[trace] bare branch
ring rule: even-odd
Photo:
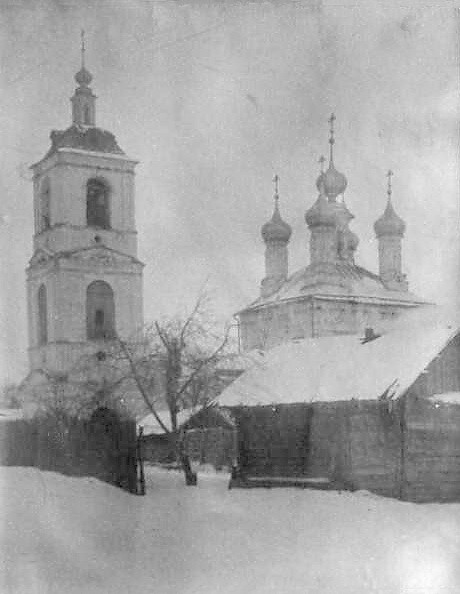
[[[177,396],[179,397],[183,394],[193,381],[194,379],[202,370],[205,367],[215,360],[225,347],[228,341],[229,332],[229,328],[227,328],[223,339],[221,343],[213,352],[213,353],[201,361],[198,366],[191,374],[178,391]]]
[[[136,366],[132,356],[125,342],[118,338],[119,344],[125,355],[128,361],[131,370],[132,376],[142,396],[145,403],[154,416],[156,420],[165,433],[169,434],[170,432],[166,426],[161,419],[146,392],[143,385],[137,372]]]
[[[186,331],[201,309],[202,304],[205,298],[204,288],[202,289],[189,316],[186,319],[183,325],[180,333],[179,342],[181,348],[184,348],[185,344],[185,339]]]

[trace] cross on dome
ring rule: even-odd
[[[334,113],[333,112],[328,120],[328,122],[330,126],[330,134],[329,143],[331,146],[331,159],[332,157],[332,146],[335,142],[334,135],[334,123],[336,119],[336,117]]]
[[[272,181],[273,181],[275,189],[275,192],[274,197],[276,202],[280,201],[279,200],[279,178],[278,174],[275,174]]]
[[[85,33],[84,29],[81,29],[81,63],[82,69],[85,65]]]
[[[387,193],[389,200],[391,199],[392,191],[392,179],[391,179],[394,174],[392,170],[390,168],[387,173],[388,182]]]

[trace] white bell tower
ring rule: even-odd
[[[137,238],[135,224],[135,200],[134,169],[137,162],[127,157],[118,145],[113,134],[96,126],[95,96],[89,86],[93,78],[84,65],[84,41],[82,37],[82,67],[75,77],[78,86],[72,98],[72,125],[64,131],[51,131],[51,147],[43,159],[33,165],[34,225],[33,254],[27,269],[27,287],[29,334],[29,358],[31,371],[38,370],[64,373],[72,368],[83,355],[99,351],[115,336],[132,341],[143,325],[142,284],[142,264],[137,258]]]

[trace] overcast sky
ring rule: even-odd
[[[24,270],[32,253],[33,211],[29,165],[43,157],[49,147],[49,130],[67,128],[71,122],[70,98],[75,88],[73,77],[80,66],[80,29],[85,28],[87,43],[86,63],[94,78],[92,85],[97,99],[97,124],[113,132],[126,154],[141,161],[137,168],[137,219],[140,259],[145,262],[145,319],[150,320],[190,304],[207,278],[218,312],[227,317],[256,297],[263,272],[263,247],[259,228],[272,215],[273,174],[279,173],[282,216],[294,227],[290,247],[291,272],[308,263],[308,235],[303,213],[317,197],[318,157],[327,150],[329,112],[336,112],[335,163],[348,178],[347,205],[356,217],[351,226],[360,238],[356,261],[374,272],[378,270],[377,247],[372,225],[386,206],[386,170],[393,169],[394,206],[408,224],[402,254],[411,289],[424,298],[455,304],[458,282],[458,46],[459,18],[451,1],[434,6],[406,0],[402,9],[396,2],[295,2],[223,2],[68,1],[2,2],[0,10],[1,103],[0,124],[1,260],[0,278],[1,320],[0,381],[18,380],[27,372],[27,335]]]

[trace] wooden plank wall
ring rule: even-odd
[[[234,413],[238,421],[238,434],[241,471],[250,476],[296,476],[328,478],[335,487],[346,489],[365,489],[384,495],[399,496],[401,446],[400,437],[400,423],[398,411],[389,411],[388,403],[375,401],[348,401],[344,402],[285,405],[241,408]]]
[[[401,430],[399,409],[384,401],[375,401],[371,402],[355,402],[349,408],[350,421],[349,425],[350,433],[350,448],[351,470],[349,480],[355,489],[365,489],[386,496],[399,497],[400,488],[401,456]]]
[[[309,445],[309,456],[307,472],[308,476],[328,478],[339,487],[345,488],[349,485],[351,465],[350,455],[348,402],[336,402],[332,403],[312,403],[312,414],[310,426]]]
[[[244,474],[257,476],[302,476],[306,474],[309,456],[309,429],[311,413],[311,406],[306,404],[293,404],[291,405],[281,405],[250,407],[237,407],[232,410],[238,429],[238,454],[240,469]]]
[[[137,485],[136,470],[136,426],[134,421],[128,420],[120,421],[115,433],[107,432],[104,427],[96,427],[90,421],[68,418],[65,423],[59,423],[54,417],[25,420],[17,420],[0,423],[0,464],[7,466],[32,466],[69,475],[94,476],[102,480],[121,487],[131,492],[136,492]]]
[[[422,502],[429,501],[460,501],[460,405],[436,403],[426,398],[435,394],[460,391],[460,337],[455,337],[427,367],[425,372],[412,385],[404,399],[403,473],[402,496],[406,500]]]
[[[329,478],[335,486],[350,489],[364,489],[384,495],[395,496],[399,493],[400,463],[400,424],[397,410],[390,411],[387,403],[376,401],[346,401],[348,402],[314,403],[310,439],[310,462],[308,470],[311,476],[323,476]]]
[[[406,500],[419,502],[442,501],[460,501],[460,405],[436,403],[419,398],[411,398],[407,403],[407,409],[404,428],[404,446],[402,498]]]

